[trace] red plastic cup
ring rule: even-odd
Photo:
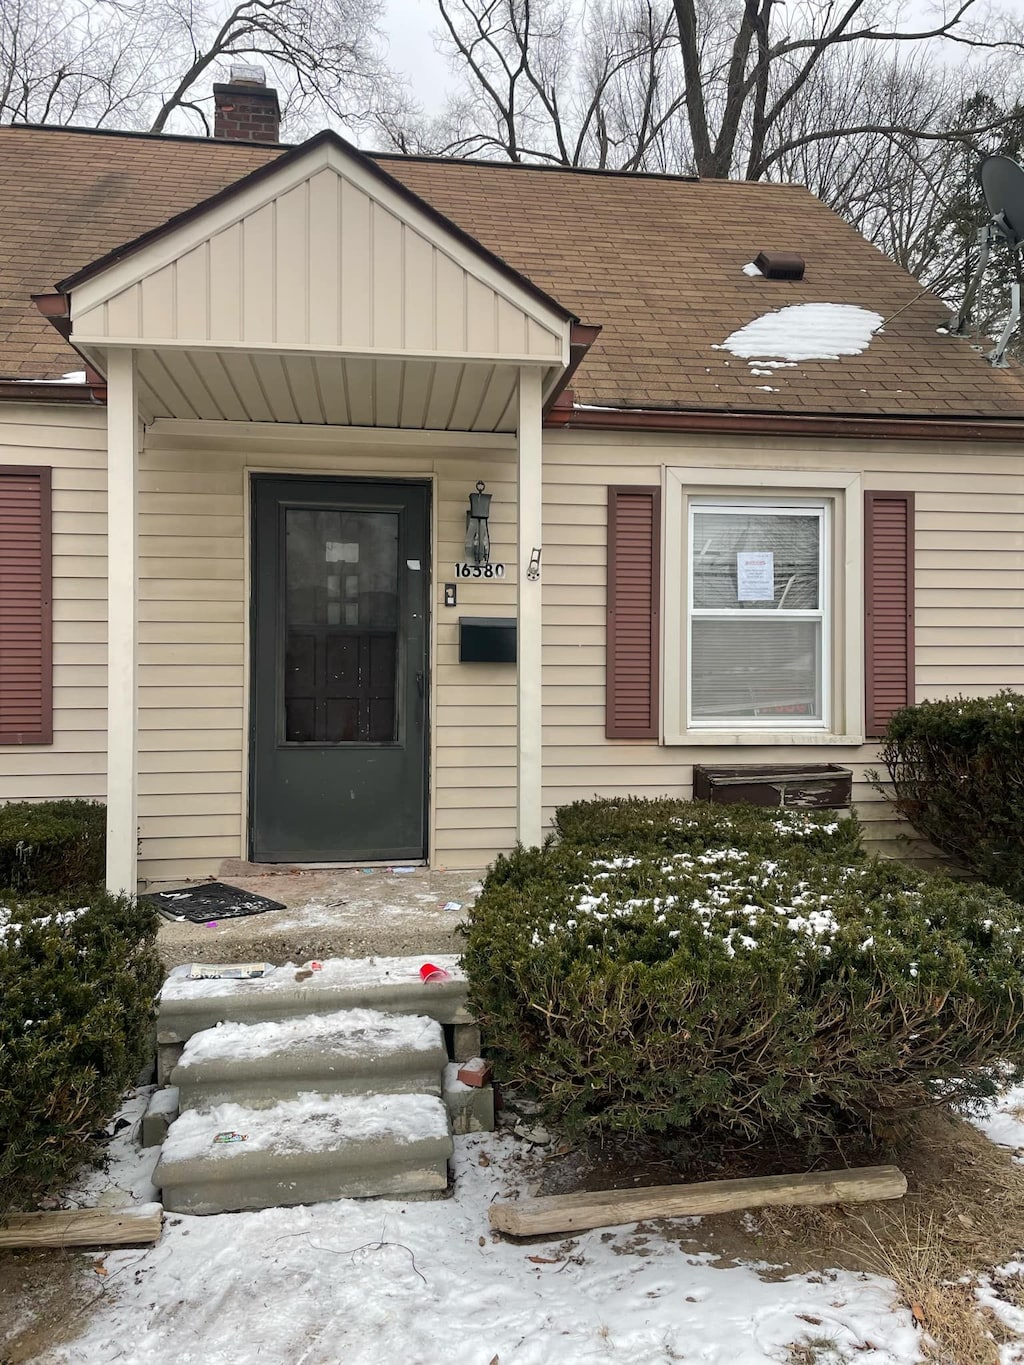
[[[427,962],[422,965],[420,969],[420,976],[424,983],[433,982],[439,982],[445,980],[450,979],[450,973],[446,970],[437,966],[433,963]]]

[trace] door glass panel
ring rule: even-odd
[[[332,509],[286,508],[284,738],[291,743],[393,742],[397,736],[397,679],[399,608],[398,513]]]

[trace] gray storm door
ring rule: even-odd
[[[324,862],[423,857],[426,853],[429,488],[411,483],[377,483],[301,477],[262,476],[253,478],[251,856],[257,861]]]

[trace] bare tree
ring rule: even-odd
[[[377,41],[382,0],[242,0],[225,11],[222,6],[193,0],[143,0],[147,12],[161,14],[168,31],[177,38],[174,68],[177,78],[162,100],[150,131],[163,132],[176,110],[192,109],[208,129],[201,92],[214,67],[234,59],[258,60],[270,68],[289,116],[294,120],[313,114],[322,122],[324,114],[341,120],[366,118],[387,77]]]
[[[400,108],[403,94],[384,64],[380,27],[382,0],[166,0],[4,0],[0,8],[0,121],[75,124],[166,130],[210,131],[211,85],[233,61],[255,61],[267,68],[294,133],[329,122],[359,123]]]
[[[953,298],[972,255],[973,235],[961,221],[981,208],[963,189],[981,153],[1005,145],[1020,119],[1024,25],[1014,21],[1011,0],[1005,13],[983,7],[983,0],[936,0],[936,18],[906,23],[897,0],[528,0],[437,0],[440,42],[458,83],[442,115],[427,123],[406,109],[401,133],[384,129],[402,149],[618,169],[668,171],[803,183],[917,277]],[[974,96],[985,87],[1012,92],[1003,105]]]
[[[156,54],[163,45],[164,35],[159,23],[143,18],[141,11],[115,3],[101,7],[92,0],[5,0],[0,7],[0,122],[60,123],[99,126],[112,123],[136,126],[153,94],[151,63],[145,53]]]
[[[657,0],[594,0],[584,6],[569,0],[437,0],[447,48],[462,79],[443,114],[431,122],[406,118],[404,133],[384,129],[393,142],[408,149],[410,121],[415,144],[449,154],[508,158],[512,160],[640,169],[659,159],[658,144],[680,107],[681,88],[673,76],[673,28],[670,12]]]
[[[695,169],[702,176],[720,178],[738,174],[748,179],[762,179],[784,156],[812,142],[852,136],[912,136],[926,140],[943,134],[851,109],[852,117],[794,133],[788,125],[790,112],[806,95],[815,77],[841,50],[854,47],[869,65],[873,48],[927,50],[933,62],[941,63],[942,48],[965,51],[1024,51],[1009,25],[984,17],[980,0],[966,0],[943,10],[935,22],[905,25],[899,21],[900,9],[880,0],[807,0],[792,6],[781,0],[742,0],[734,12],[718,11],[718,22],[702,30],[698,0],[673,0],[686,87],[687,120]]]
[[[805,148],[849,138],[944,140],[947,136],[928,107],[924,124],[912,102],[895,98],[905,72],[918,100],[922,99],[921,66],[939,74],[936,90],[973,54],[1007,53],[1024,57],[1024,41],[1009,21],[982,12],[982,0],[962,0],[931,23],[902,25],[898,0],[639,0],[437,0],[441,39],[460,84],[447,109],[448,151],[521,159],[638,168],[655,164],[708,177],[775,178]],[[821,115],[810,123],[808,108]]]

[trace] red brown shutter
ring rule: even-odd
[[[871,737],[882,736],[893,712],[915,701],[914,652],[914,496],[908,492],[868,491],[865,496],[866,734]]]
[[[607,676],[606,735],[610,738],[658,739],[659,735],[660,548],[660,487],[610,486],[608,493]]]
[[[52,742],[51,470],[47,468],[0,466],[0,744],[48,744]]]

